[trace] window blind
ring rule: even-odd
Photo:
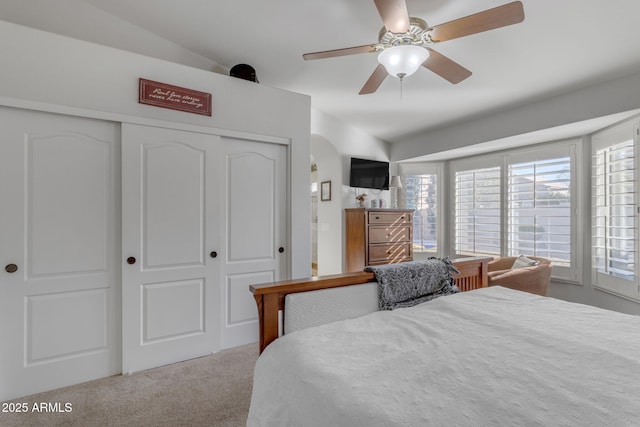
[[[405,203],[407,208],[414,209],[413,222],[413,248],[414,252],[420,252],[437,253],[437,184],[438,186],[437,174],[422,174],[418,175],[405,175]]]
[[[500,166],[480,169],[461,171],[455,172],[455,237],[456,253],[464,255],[484,255],[499,256],[501,251],[501,231],[500,227],[501,209],[501,192],[500,185],[501,175]]]
[[[521,254],[548,258],[557,266],[570,266],[572,249],[571,240],[571,158],[567,156],[543,160],[509,164],[508,169],[507,214],[508,218],[507,245],[509,255],[516,256]]]
[[[593,197],[594,203],[593,212],[594,266],[597,272],[621,279],[633,281],[635,277],[635,260],[636,256],[635,237],[635,154],[633,137],[627,140],[605,147],[595,149],[593,160]]]

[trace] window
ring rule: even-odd
[[[436,256],[439,252],[438,238],[439,234],[439,211],[440,207],[438,186],[439,182],[439,166],[435,164],[417,164],[401,164],[401,173],[405,179],[403,185],[405,205],[406,209],[414,209],[413,222],[413,247],[414,255],[422,253],[431,256]]]
[[[555,266],[571,266],[571,200],[570,196],[571,180],[571,157],[560,157],[543,160],[508,164],[508,252],[510,256],[527,255],[543,257],[551,260]]]
[[[437,252],[436,216],[437,216],[437,174],[424,174],[422,175],[412,175],[406,176],[406,207],[410,209],[414,209],[413,224],[413,248],[414,252]]]
[[[457,171],[455,175],[455,248],[457,254],[466,255],[484,255],[499,256],[501,252],[501,175],[500,166],[491,168]]]
[[[592,139],[593,146],[592,175],[593,184],[592,191],[593,280],[595,286],[635,299],[640,299],[640,290],[636,280],[638,226],[637,221],[636,194],[637,178],[635,173],[637,156],[635,146],[637,142],[638,125],[633,122],[627,122],[595,134]]]
[[[577,243],[577,226],[581,221],[578,217],[576,207],[575,164],[577,141],[567,141],[508,151],[490,155],[452,161],[451,166],[453,186],[455,255],[482,256],[510,256],[527,255],[548,258],[553,262],[553,277],[578,282],[577,260],[579,247]]]

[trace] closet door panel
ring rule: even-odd
[[[282,280],[287,277],[288,242],[287,231],[287,146],[229,138],[223,138],[225,154],[224,168],[226,179],[222,181],[223,186],[221,203],[225,205],[224,229],[227,247],[225,253],[223,269],[224,283],[223,293],[222,346],[226,348],[257,341],[258,337],[257,311],[254,299],[248,288],[252,284]]]
[[[216,172],[219,168],[220,137],[212,135],[153,127],[123,124],[122,173],[122,221],[123,281],[122,304],[123,328],[123,372],[128,373],[209,354],[219,349],[220,323],[220,260],[209,256],[221,247],[219,232],[220,212],[217,200]]]
[[[119,281],[117,268],[119,223],[116,213],[119,196],[119,126],[114,123],[54,114],[0,107],[0,219],[0,263],[0,334],[3,338],[0,350],[0,401],[120,373]]]
[[[228,204],[228,258],[230,262],[239,262],[264,259],[274,259],[278,243],[276,233],[276,175],[282,165],[277,163],[278,158],[272,158],[259,152],[246,151],[227,155],[227,184],[226,189]]]
[[[71,133],[61,133],[28,137],[26,143],[27,156],[26,163],[27,256],[30,276],[48,276],[56,274],[88,272],[104,272],[106,268],[109,196],[110,182],[110,147],[108,143],[83,135]],[[62,251],[59,244],[64,240],[66,248]]]
[[[176,266],[202,266],[204,262],[204,226],[206,178],[204,168],[206,152],[183,144],[155,145],[143,147],[142,168],[143,220],[144,268],[149,269]]]

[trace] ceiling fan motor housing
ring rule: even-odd
[[[379,40],[380,50],[399,45],[418,45],[433,44],[429,36],[429,32],[430,30],[426,22],[422,19],[414,17],[410,17],[410,27],[408,31],[404,33],[395,33],[388,31],[384,26],[379,33]]]

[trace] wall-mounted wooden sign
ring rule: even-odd
[[[212,94],[175,86],[163,83],[148,80],[139,78],[139,103],[165,108],[193,113],[210,116],[212,115]]]

